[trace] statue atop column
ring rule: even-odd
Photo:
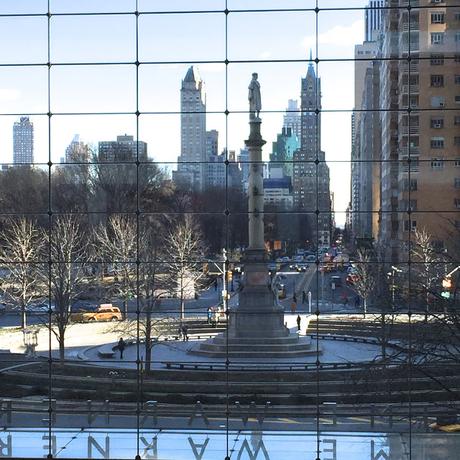
[[[252,79],[248,87],[249,91],[248,95],[249,105],[249,112],[250,120],[254,119],[259,118],[259,114],[261,109],[261,101],[260,84],[257,80],[258,76],[257,72],[252,74]]]

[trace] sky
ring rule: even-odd
[[[0,16],[0,64],[18,64],[0,68],[0,163],[12,161],[12,124],[23,114],[30,115],[34,125],[36,162],[58,161],[76,133],[82,140],[95,144],[100,140],[114,140],[118,134],[136,134],[136,117],[132,115],[86,115],[95,112],[133,112],[139,109],[139,139],[147,142],[150,157],[170,168],[180,153],[180,87],[190,62],[196,62],[205,85],[207,105],[207,129],[219,130],[219,148],[239,151],[248,135],[247,112],[247,88],[253,72],[258,72],[261,86],[263,113],[262,134],[267,143],[263,150],[264,158],[268,159],[273,141],[281,130],[283,115],[289,99],[299,99],[301,78],[306,74],[308,62],[246,62],[262,60],[307,60],[311,49],[314,58],[340,60],[320,62],[315,68],[322,80],[322,122],[321,143],[331,170],[331,190],[335,195],[336,221],[343,225],[349,197],[351,134],[351,114],[354,98],[354,64],[339,59],[354,59],[354,45],[364,40],[363,10],[332,10],[343,5],[342,0],[319,0],[318,24],[314,12],[232,12],[228,15],[227,48],[225,41],[225,15],[220,12],[225,6],[224,0],[168,0],[139,0],[139,12],[212,10],[216,13],[144,14],[139,15],[139,85],[136,93],[136,67],[131,64],[136,58],[136,31],[134,15],[65,16],[70,12],[129,12],[135,9],[135,0],[72,0],[51,0],[51,13],[59,13],[50,20],[50,54],[52,65],[50,74],[51,136],[49,141],[47,115],[34,115],[48,112],[47,55],[47,17]],[[314,0],[228,0],[228,9],[295,8],[314,8]],[[47,0],[1,0],[0,14],[47,13]],[[347,1],[349,7],[364,7],[366,0]],[[224,112],[227,108],[230,112],[227,124]],[[228,68],[221,62],[227,58],[230,62]]]

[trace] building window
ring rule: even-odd
[[[431,107],[436,108],[440,108],[445,106],[445,98],[442,96],[432,96],[431,99]]]
[[[404,179],[403,184],[404,191],[412,191],[417,191],[417,179],[415,179],[411,178],[409,182],[409,179]],[[409,183],[410,185],[410,190],[409,189]]]
[[[431,75],[430,79],[431,85],[431,87],[443,87],[444,85],[444,76],[442,75]]]
[[[460,54],[455,54],[454,57],[454,62],[456,63],[460,63]]]
[[[456,104],[460,104],[460,95],[456,95],[455,98],[455,102]]]
[[[435,13],[431,13],[431,23],[434,24],[443,24],[445,21],[445,14],[441,12],[433,12]]]
[[[454,116],[454,125],[460,125],[460,116]]]
[[[438,129],[440,129],[444,127],[444,119],[442,118],[432,118],[431,121],[431,128]]]
[[[402,200],[401,205],[401,210],[405,212],[409,211],[413,212],[417,211],[417,200],[411,200]]]
[[[408,232],[409,231],[415,231],[417,227],[417,221],[415,220],[405,220],[404,223],[404,231]]]
[[[460,85],[460,75],[455,75],[454,77],[454,81],[456,85]]]
[[[460,200],[459,198],[455,198],[454,201],[454,206],[458,209],[460,209]]]
[[[437,149],[444,148],[444,138],[440,137],[432,137],[430,143],[430,147],[433,149]]]
[[[460,146],[460,136],[455,136],[454,139],[454,146]]]
[[[444,43],[444,33],[440,32],[433,32],[429,35],[431,35],[431,44],[434,45],[439,45]]]
[[[460,158],[456,158],[454,162],[455,167],[460,167]]]
[[[460,43],[460,32],[456,32],[455,35],[455,41],[456,43]]]
[[[431,160],[431,169],[436,170],[442,170],[444,166],[444,162],[443,159],[436,158]]]
[[[430,58],[430,64],[433,65],[443,65],[444,63],[444,55],[442,54],[432,54]]]
[[[456,177],[458,178],[454,178],[454,186],[456,189],[460,189],[460,177]]]

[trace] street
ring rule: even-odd
[[[292,311],[292,306],[294,291],[296,292],[296,312],[309,312],[308,298],[303,302],[302,292],[312,291],[312,313],[317,310],[321,313],[360,312],[355,306],[356,293],[346,285],[345,280],[346,276],[345,272],[323,273],[316,271],[316,264],[311,264],[306,272],[295,272],[289,269],[288,264],[282,266],[280,271],[276,274],[277,280],[285,286],[287,298],[278,300],[287,312]],[[185,304],[185,312],[187,316],[205,315],[208,308],[217,306],[221,303],[222,295],[222,281],[219,277],[217,287],[213,285],[206,290],[202,291],[198,299],[186,299]],[[176,316],[180,312],[179,299],[175,298],[162,298],[158,309],[154,311],[154,315],[158,314]],[[14,312],[9,311],[0,315],[0,327],[20,327],[20,315],[18,311]],[[31,325],[40,324],[46,324],[48,320],[47,314],[30,312],[27,315],[27,323]],[[231,306],[236,304],[239,281],[234,279],[228,286],[228,291],[231,297],[229,304]],[[137,307],[137,299],[131,299],[128,303],[128,311],[131,318],[135,318]],[[340,276],[342,280],[342,286],[337,286],[331,290],[331,276]],[[79,300],[73,303],[73,310],[88,305],[88,301]],[[123,302],[119,299],[115,299],[111,302],[123,311]],[[348,305],[343,304],[345,295],[348,300]],[[97,305],[96,301],[90,304]]]

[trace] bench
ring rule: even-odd
[[[118,349],[118,345],[116,344],[110,343],[112,344],[106,344],[98,348],[98,355],[102,358],[113,358],[115,353]]]

